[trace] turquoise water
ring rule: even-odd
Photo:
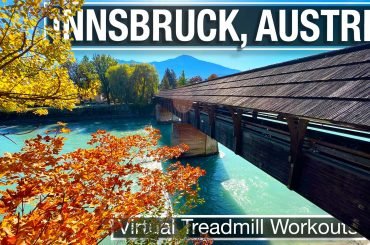
[[[290,191],[286,187],[222,145],[219,145],[220,154],[216,156],[188,159],[182,162],[188,162],[195,166],[199,166],[206,170],[207,174],[200,181],[201,190],[200,194],[205,201],[205,203],[192,210],[190,214],[199,214],[226,215],[228,214],[243,215],[247,214],[252,215],[287,214],[300,215],[304,214],[317,215],[326,214],[325,212],[310,202],[294,192]],[[68,152],[80,147],[85,147],[90,135],[98,129],[104,129],[116,135],[124,135],[139,132],[146,126],[151,125],[161,130],[163,136],[160,144],[169,144],[171,129],[171,125],[158,125],[152,120],[120,120],[92,121],[86,121],[75,123],[71,123],[67,126],[73,131],[68,135],[64,151]],[[0,155],[6,152],[14,152],[20,150],[23,144],[24,140],[36,135],[41,134],[56,125],[47,125],[38,128],[30,133],[23,135],[14,135],[10,137],[16,144],[5,138],[0,138]],[[32,126],[19,126],[11,130],[18,131],[27,131],[33,128]],[[264,242],[264,244],[269,243],[273,242]]]

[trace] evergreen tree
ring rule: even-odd
[[[165,75],[161,83],[161,89],[165,90],[170,89],[170,85],[167,77]]]
[[[164,82],[164,78],[167,77],[169,85],[170,89],[175,88],[177,87],[177,78],[175,73],[173,69],[171,69],[167,68],[161,82],[162,83]]]
[[[184,70],[183,70],[179,78],[178,83],[177,83],[179,87],[185,86],[187,84],[187,80],[186,79]]]

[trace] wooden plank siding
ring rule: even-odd
[[[265,112],[269,112],[309,119],[311,121],[334,123],[369,130],[370,123],[370,45],[366,44],[324,54],[296,60],[253,70],[171,90],[161,91],[156,97],[174,100],[182,100],[222,106],[228,106]]]

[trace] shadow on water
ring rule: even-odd
[[[24,121],[8,121],[3,124],[4,125],[0,124],[0,132],[23,133],[41,130],[56,126],[57,122],[61,121],[67,123],[69,128],[77,130],[79,133],[83,133],[90,134],[96,132],[97,129],[101,129],[109,131],[113,131],[117,130],[120,131],[124,130],[125,131],[138,130],[148,125],[154,125],[155,121],[151,117],[143,118],[137,118],[131,119],[127,118],[95,119],[85,119],[83,118],[80,120],[75,119],[71,121],[66,120],[50,119],[43,119],[42,117],[38,118],[37,117],[32,120]]]
[[[124,136],[124,135],[136,133],[143,130],[147,126],[151,126],[155,124],[155,120],[148,119],[144,118],[145,119],[138,119],[132,120],[132,119],[90,120],[83,120],[76,122],[72,122],[68,123],[68,127],[72,130],[70,134],[64,135],[67,139],[63,152],[67,152],[79,148],[87,147],[87,142],[90,138],[90,135],[100,129],[111,133],[118,136]],[[57,121],[37,120],[34,122],[29,123],[20,121],[18,124],[13,123],[11,124],[1,125],[0,129],[0,133],[6,133],[11,140],[1,137],[0,140],[0,155],[6,152],[12,152],[19,151],[24,144],[25,140],[32,138],[39,134],[42,135],[46,135],[47,130],[55,129],[57,126]]]
[[[230,178],[225,168],[224,163],[219,155],[204,157],[183,159],[181,162],[188,163],[192,166],[198,166],[205,170],[206,170],[206,175],[201,178],[199,182],[201,189],[199,193],[201,198],[203,198],[205,202],[191,210],[188,214],[193,215],[245,215],[247,214],[239,204],[235,201],[233,196],[223,187],[222,183],[231,179]],[[214,244],[220,245],[223,244],[233,244],[237,245],[242,244],[266,245],[271,243],[268,241],[214,241]]]
[[[3,134],[7,134],[11,135],[15,134],[19,135],[28,134],[38,130],[38,129],[44,127],[39,124],[32,124],[28,125],[20,125],[22,126],[14,125],[0,125],[0,133]]]
[[[232,196],[223,188],[222,183],[230,179],[225,168],[218,155],[214,155],[215,156],[183,159],[182,162],[184,163],[188,163],[192,166],[198,166],[206,171],[206,175],[200,179],[200,184],[199,182],[201,188],[200,193],[201,197],[205,199],[205,203],[199,206],[192,210],[189,214],[218,215],[216,214],[225,215],[229,215],[233,214],[236,215],[245,214],[240,206],[235,202],[229,202],[232,200]],[[223,205],[227,199],[228,202],[227,205]]]

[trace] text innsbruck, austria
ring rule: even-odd
[[[98,45],[113,46],[151,46],[155,45],[172,46],[235,46],[242,48],[249,46],[257,46],[286,45],[300,46],[310,44],[310,46],[341,46],[370,41],[370,5],[362,6],[304,6],[298,5],[274,6],[244,6],[199,6],[195,4],[191,6],[168,5],[164,6],[100,5],[92,5],[86,4],[80,12],[65,23],[50,20],[46,21],[56,29],[63,30],[65,38],[73,37],[73,46],[94,46]]]

